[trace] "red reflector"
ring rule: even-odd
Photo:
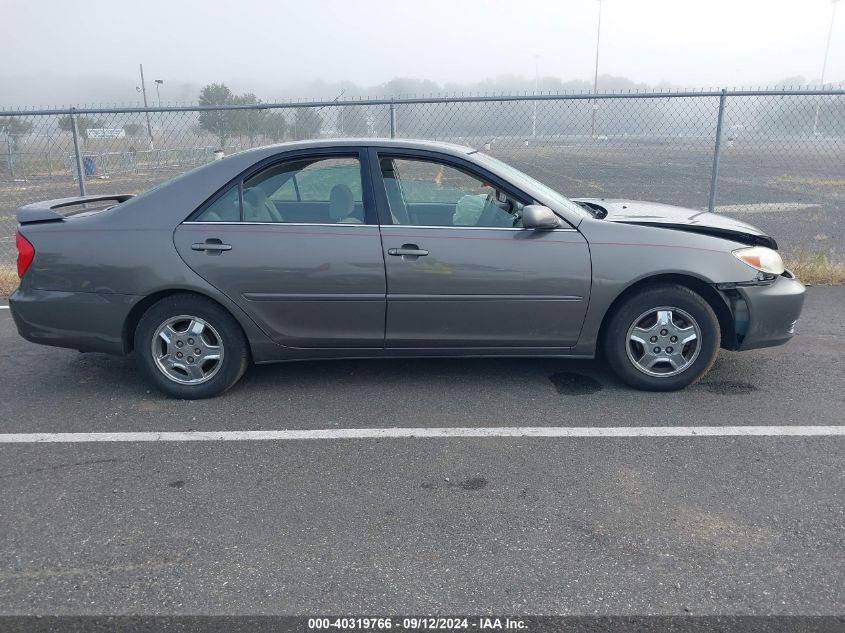
[[[26,238],[22,236],[20,232],[16,230],[16,247],[18,252],[17,265],[18,276],[22,277],[30,265],[34,258],[35,252],[33,246]]]

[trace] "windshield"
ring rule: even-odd
[[[588,217],[591,215],[577,204],[570,200],[554,189],[519,170],[495,158],[480,152],[474,152],[473,157],[486,167],[505,178],[516,186],[536,192],[548,200],[553,206],[565,209],[582,216]]]

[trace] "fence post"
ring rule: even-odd
[[[8,164],[10,175],[11,180],[14,181],[15,179],[14,166],[14,160],[12,148],[11,135],[7,128],[6,133],[6,139],[8,160]]]
[[[718,180],[718,175],[720,156],[721,139],[726,99],[726,89],[722,89],[719,101],[719,106],[717,119],[716,134],[711,174],[710,190],[709,194],[708,209],[709,212],[714,212]]]
[[[391,97],[390,110],[390,138],[395,138],[396,131],[395,108],[395,99]]]
[[[70,116],[72,124],[71,128],[73,141],[77,173],[79,184],[80,195],[83,196],[87,195],[86,192],[84,166],[80,150],[78,129],[75,108],[73,108]]]

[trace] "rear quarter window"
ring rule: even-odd
[[[195,220],[202,222],[236,222],[240,220],[241,213],[240,204],[240,197],[238,184],[235,184],[203,211]]]

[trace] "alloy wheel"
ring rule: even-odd
[[[629,360],[640,371],[650,376],[659,377],[677,376],[694,363],[701,349],[701,330],[699,325],[689,313],[674,307],[656,307],[643,313],[635,319],[628,331],[626,339],[626,349]]]
[[[195,385],[203,383],[214,377],[222,366],[224,355],[224,347],[222,338],[214,327],[206,321],[198,317],[187,315],[180,315],[168,319],[157,328],[151,343],[152,356],[158,369],[169,379],[180,384]]]

